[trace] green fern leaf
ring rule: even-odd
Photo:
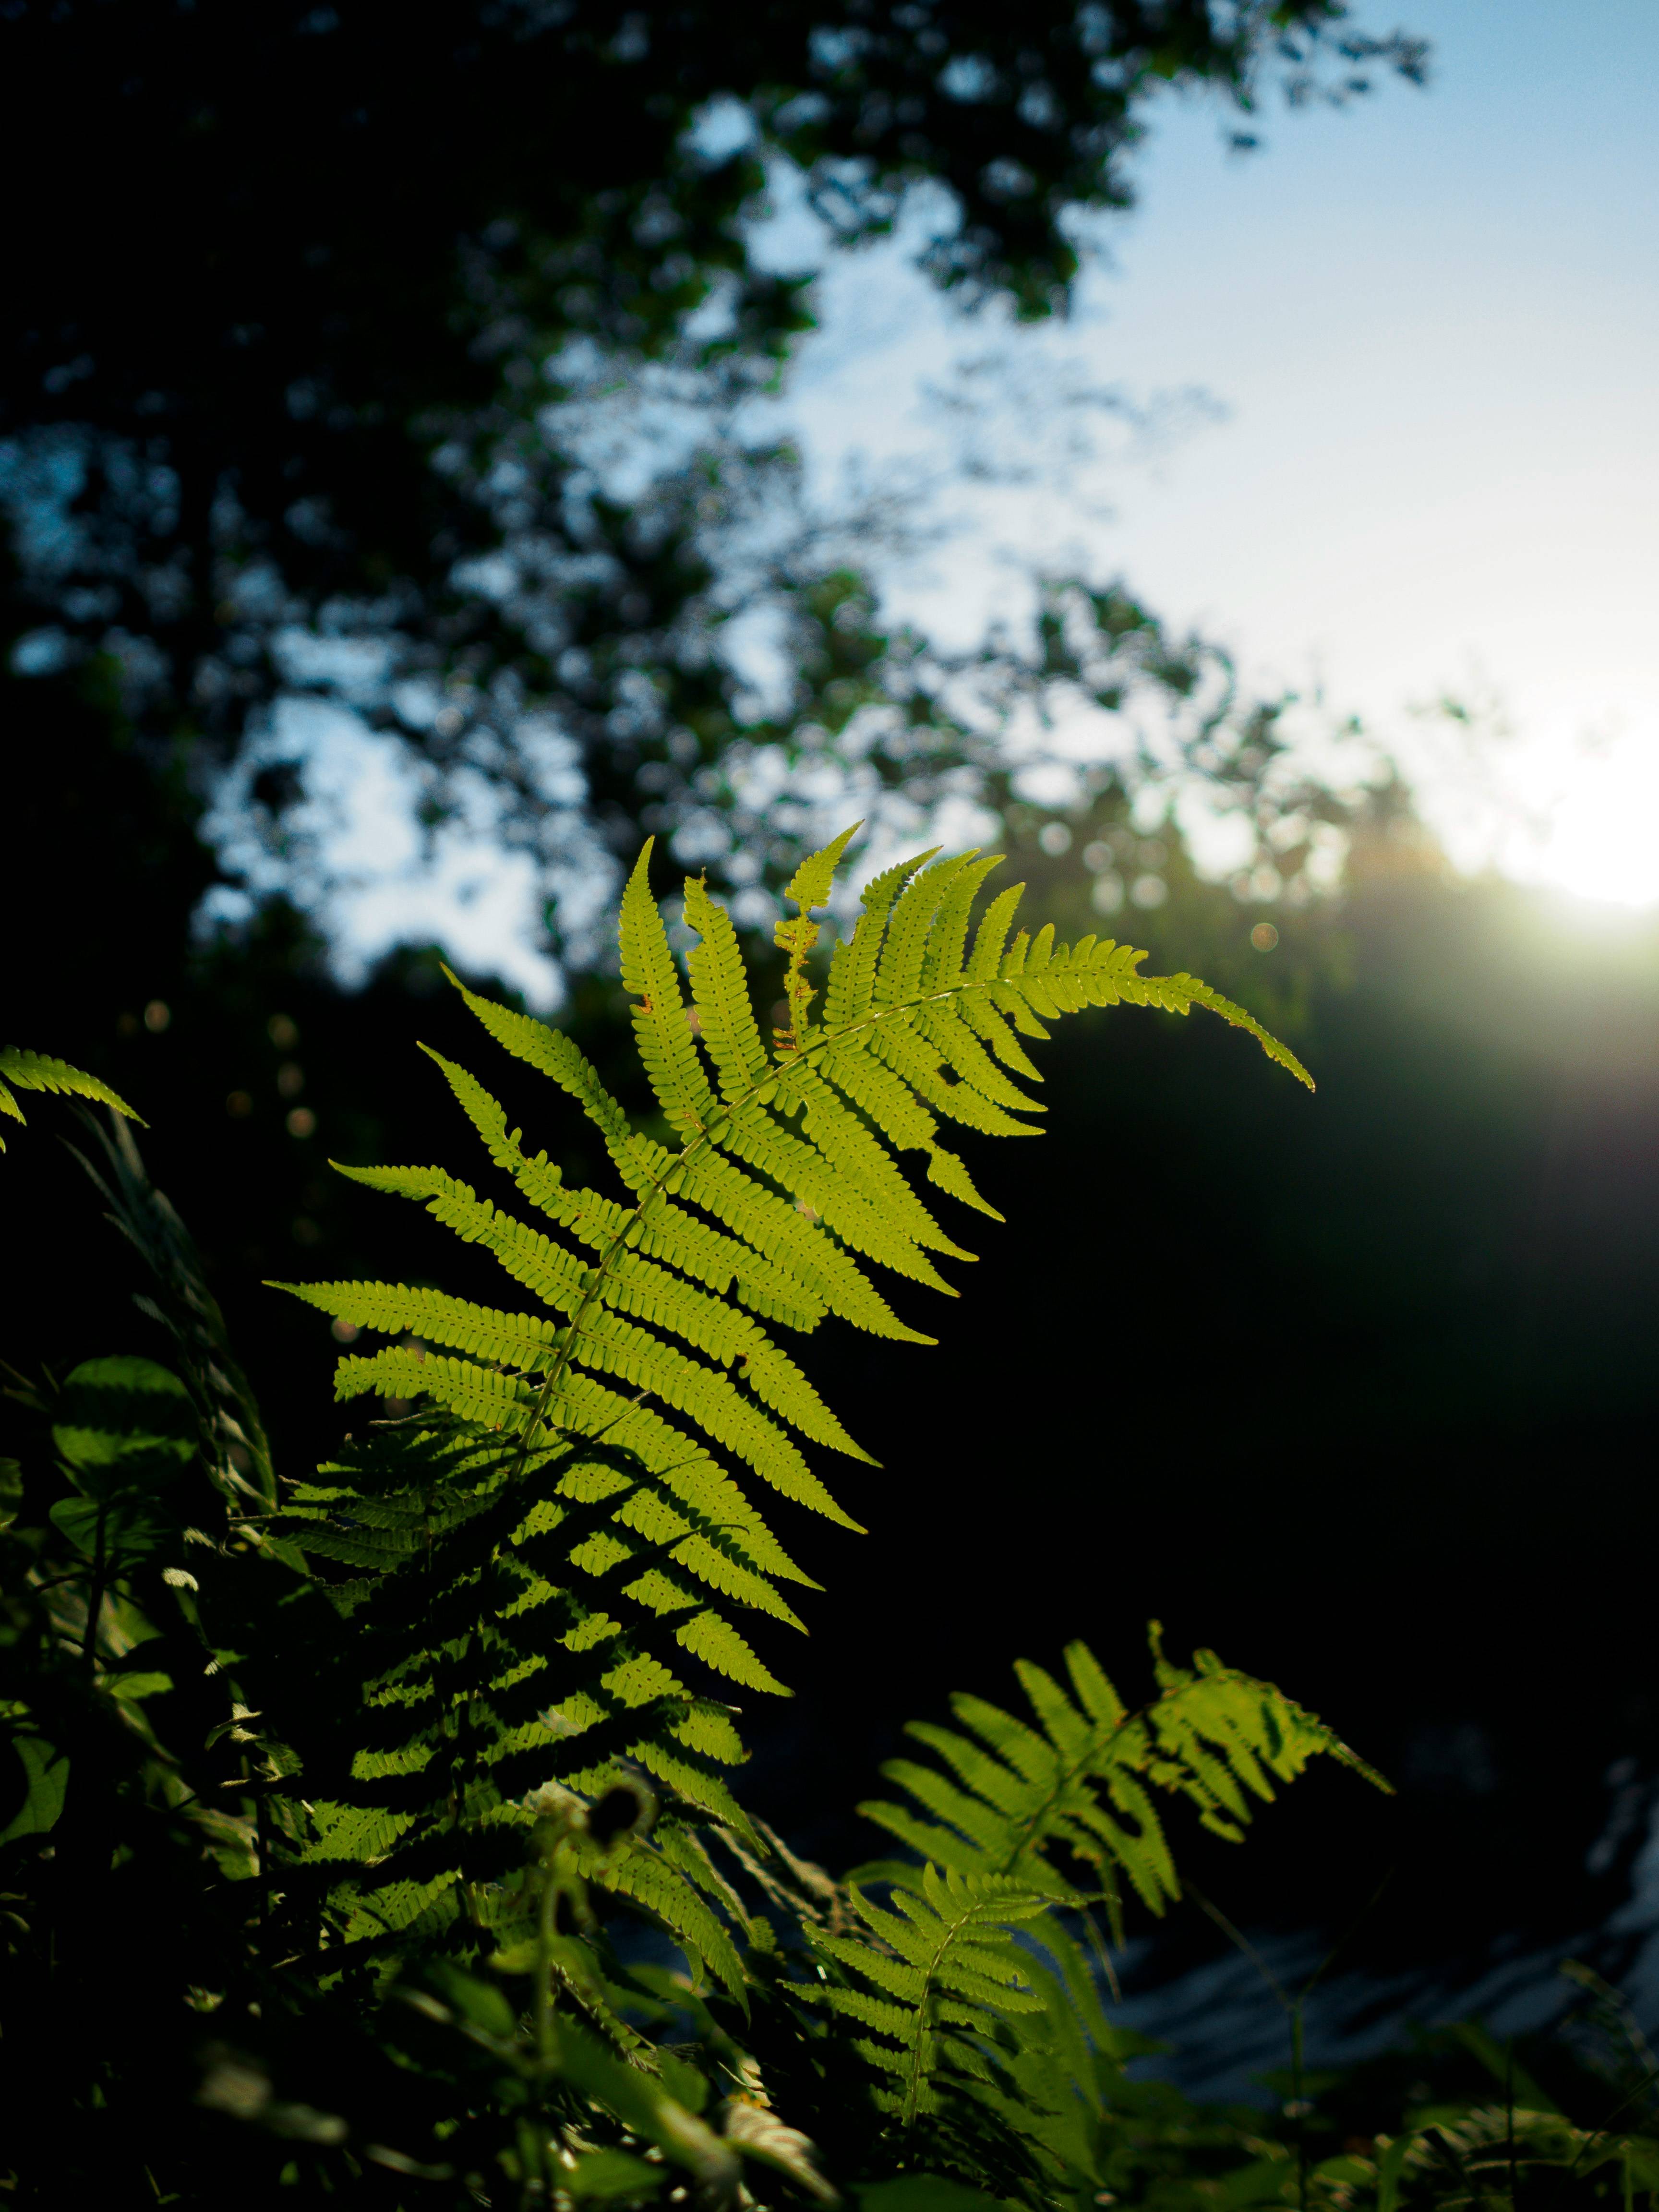
[[[708,897],[703,878],[688,879],[685,889],[685,921],[700,939],[687,958],[701,1037],[716,1066],[722,1098],[729,1103],[743,1097],[764,1079],[769,1067],[765,1048],[751,1005],[747,978],[734,928],[724,909]]]
[[[807,965],[849,832],[802,865],[787,895],[799,911],[779,927],[789,1021],[768,1049],[734,931],[700,879],[685,884],[690,1006],[641,854],[622,904],[621,959],[640,1055],[671,1141],[635,1128],[570,1038],[464,989],[462,999],[495,1042],[576,1102],[602,1139],[614,1188],[574,1186],[466,1067],[430,1054],[492,1164],[539,1226],[441,1167],[345,1168],[356,1181],[416,1202],[518,1286],[514,1306],[375,1280],[287,1286],[337,1320],[397,1340],[341,1358],[336,1387],[426,1409],[371,1436],[292,1496],[276,1539],[336,1575],[336,1719],[278,1791],[312,1827],[313,1882],[294,1885],[339,1939],[389,1943],[499,1928],[536,1789],[599,1789],[621,1758],[653,1775],[682,1835],[704,1820],[753,1840],[719,1770],[744,1755],[720,1687],[786,1688],[732,1615],[801,1627],[780,1584],[811,1585],[749,1496],[754,1481],[853,1528],[809,1458],[809,1447],[864,1455],[774,1332],[838,1318],[887,1340],[932,1341],[892,1309],[874,1272],[954,1296],[941,1265],[972,1257],[934,1217],[921,1183],[996,1218],[939,1129],[953,1122],[981,1136],[1036,1134],[1024,1038],[1085,1006],[1205,1007],[1247,1029],[1296,1073],[1300,1066],[1246,1015],[1190,977],[1146,978],[1132,948],[1013,932],[1018,890],[974,914],[995,857],[920,855],[872,883],[851,940],[836,948],[820,1024]],[[1025,1982],[1006,1923],[1085,1895],[1065,1869],[1089,1866],[1112,1913],[1123,1883],[1158,1910],[1176,1885],[1154,1800],[1174,1792],[1226,1834],[1316,1752],[1338,1749],[1309,1716],[1202,1654],[1144,1713],[1126,1716],[1094,1662],[1072,1653],[1073,1694],[1026,1669],[1035,1725],[959,1699],[955,1729],[916,1733],[935,1759],[890,1771],[909,1802],[875,1811],[929,1866],[896,1881],[890,1909],[859,1902],[866,1936],[832,1992],[912,2116],[951,2081],[1008,2095],[989,2023],[1046,2001]],[[741,1985],[707,1865],[638,1849],[613,1873],[730,1988]]]
[[[1024,884],[1006,887],[987,907],[975,932],[973,946],[964,970],[965,980],[975,984],[989,984],[1000,975],[1009,933],[1025,888]]]
[[[859,2049],[874,2066],[897,2077],[896,2087],[877,2096],[907,2126],[939,2108],[944,2095],[986,2073],[975,2045],[1004,2014],[1041,2011],[1044,2000],[1031,1988],[1027,1956],[1009,1932],[1011,1926],[1035,1919],[1044,1911],[1045,1899],[1007,1880],[927,1867],[916,1891],[895,1891],[892,1911],[880,1909],[856,1886],[850,1893],[860,1918],[880,1946],[808,1927],[809,1940],[822,1957],[873,1985],[876,1996],[844,1980],[823,1987],[822,2002],[890,2039],[888,2045],[860,2043]]]
[[[934,857],[937,848],[890,866],[869,884],[861,896],[862,914],[849,943],[836,949],[823,1013],[826,1032],[838,1032],[862,1020],[872,1009],[882,944],[893,904],[915,871]]]
[[[0,1048],[0,1115],[23,1124],[27,1121],[10,1085],[22,1091],[76,1096],[104,1104],[143,1127],[143,1119],[111,1088],[101,1080],[58,1059],[13,1047]],[[0,1153],[5,1150],[3,1139],[0,1139]]]
[[[842,833],[825,849],[802,860],[783,896],[798,906],[797,918],[781,921],[775,933],[775,944],[788,956],[783,982],[783,995],[789,1012],[789,1030],[778,1036],[779,1051],[798,1052],[810,1034],[806,1011],[816,992],[805,977],[805,961],[818,940],[820,928],[811,919],[812,911],[828,903],[836,866],[859,825],[855,823]]]
[[[605,1852],[583,1839],[576,1844],[575,1855],[582,1873],[596,1885],[641,1905],[714,1976],[746,2011],[746,1984],[740,1959],[728,1931],[683,1869],[643,1840],[635,1840],[620,1853]]]
[[[941,903],[955,879],[971,863],[974,854],[945,857],[916,873],[897,900],[878,959],[872,1002],[874,1008],[889,1010],[912,1001],[920,995],[932,927]]]
[[[953,987],[962,981],[969,921],[975,899],[988,875],[1000,864],[1000,856],[992,855],[979,860],[970,855],[949,884],[929,934],[919,987],[923,994]]]
[[[647,841],[627,886],[622,903],[619,935],[623,988],[637,996],[632,1020],[642,1065],[667,1121],[683,1138],[702,1133],[714,1118],[716,1103],[705,1078],[690,1029],[673,958],[647,875],[653,841]]]
[[[1057,1862],[1061,1857],[1091,1866],[1121,1942],[1118,1876],[1124,1875],[1151,1911],[1160,1913],[1181,1889],[1152,1790],[1185,1799],[1212,1831],[1236,1841],[1250,1818],[1249,1799],[1267,1802],[1316,1756],[1331,1756],[1382,1789],[1389,1787],[1321,1721],[1273,1687],[1200,1651],[1190,1671],[1174,1668],[1163,1657],[1156,1623],[1152,1632],[1160,1695],[1132,1714],[1084,1644],[1067,1647],[1071,1696],[1045,1671],[1023,1661],[1016,1669],[1034,1714],[1034,1726],[980,1698],[960,1695],[951,1700],[958,1729],[914,1723],[908,1732],[936,1755],[945,1771],[901,1759],[881,1770],[927,1816],[884,1800],[860,1809],[923,1858],[959,1872],[1020,1881],[1066,1902],[1087,1902]]]
[[[577,1101],[605,1140],[607,1150],[624,1182],[631,1182],[630,1126],[622,1107],[608,1093],[595,1071],[574,1042],[562,1033],[467,990],[447,969],[444,970],[468,1007],[492,1037],[512,1054],[546,1075]]]

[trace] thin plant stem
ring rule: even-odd
[[[1363,1909],[1328,1953],[1295,1998],[1291,1998],[1263,1957],[1220,1909],[1189,1881],[1186,1887],[1201,1909],[1255,1966],[1288,2016],[1291,2056],[1292,2094],[1289,2111],[1295,2119],[1299,2212],[1307,2212],[1307,2100],[1304,2095],[1304,2011],[1306,2002],[1322,1978],[1376,1905],[1394,1876],[1390,1868]]]
[[[1518,2167],[1515,2132],[1513,2040],[1512,2036],[1505,2041],[1505,2091],[1507,2154],[1510,2180],[1511,2212],[1518,2212]]]
[[[106,1586],[106,1534],[108,1501],[100,1500],[96,1521],[93,1570],[88,1589],[87,1621],[83,1638],[82,1656],[87,1680],[90,1684],[95,1676],[98,1631]]]

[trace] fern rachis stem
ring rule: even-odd
[[[961,1929],[971,1923],[974,1915],[971,1908],[964,1910],[954,1921],[944,1923],[944,1931],[925,1969],[922,1994],[916,2008],[917,2030],[915,2040],[909,2051],[902,2119],[905,2127],[915,2125],[927,2071],[926,2061],[930,2029],[930,2008],[940,1961],[948,1953]]]
[[[582,1322],[599,1297],[600,1289],[618,1252],[626,1245],[630,1231],[647,1223],[658,1203],[670,1197],[665,1182],[758,1102],[761,1091],[774,1085],[800,1063],[896,1016],[976,989],[986,990],[989,985],[964,982],[872,1012],[850,1024],[775,1056],[777,1063],[734,1098],[672,1158],[667,1167],[648,1177],[636,1203],[596,1262],[587,1290],[562,1334],[548,1376],[527,1422],[510,1479],[515,1480],[522,1472],[538,1429],[543,1424],[554,1394],[569,1364]]]
[[[88,1684],[95,1678],[98,1632],[106,1585],[106,1533],[109,1506],[106,1499],[100,1499],[95,1525],[94,1562],[88,1589],[87,1617],[82,1643],[82,1659]]]

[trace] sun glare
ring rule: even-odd
[[[1564,764],[1552,803],[1537,809],[1538,826],[1524,841],[1517,839],[1507,858],[1509,872],[1603,906],[1638,910],[1659,905],[1659,745],[1632,735],[1614,748]]]

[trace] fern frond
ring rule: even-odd
[[[878,2092],[878,2100],[908,2127],[922,2114],[939,2110],[942,2094],[986,2073],[975,2039],[987,2036],[1005,2014],[1041,2011],[1044,2001],[1030,1986],[1028,1956],[1009,1931],[1012,1926],[1037,1918],[1048,1900],[1013,1881],[927,1866],[916,1891],[896,1890],[891,1910],[883,1910],[854,1885],[851,1900],[868,1934],[860,1941],[808,1925],[808,1939],[823,1959],[869,1983],[876,1994],[842,1979],[822,1987],[822,2002],[887,2039],[886,2044],[859,2043],[859,2050],[875,2068],[896,2078],[895,2088]]]
[[[647,1390],[672,1409],[685,1413],[783,1494],[839,1518],[839,1510],[793,1444],[720,1371],[694,1360],[647,1331],[588,1304],[572,1287],[551,1283],[559,1304],[579,1316],[574,1332],[561,1332],[551,1321],[478,1307],[439,1291],[376,1283],[272,1284],[356,1325],[394,1333],[408,1329],[471,1356],[465,1361],[441,1359],[428,1376],[425,1353],[397,1346],[372,1356],[346,1355],[337,1370],[337,1395],[343,1398],[370,1389],[386,1397],[425,1394],[470,1419],[521,1426],[517,1410],[535,1401],[523,1378],[552,1371],[562,1358]],[[514,1372],[494,1373],[476,1364],[482,1358]]]
[[[1267,1802],[1316,1755],[1331,1756],[1385,1790],[1389,1786],[1321,1721],[1273,1687],[1200,1650],[1189,1670],[1164,1660],[1155,1623],[1152,1637],[1160,1693],[1149,1705],[1131,1713],[1086,1646],[1074,1642],[1066,1651],[1071,1695],[1044,1670],[1024,1661],[1015,1669],[1034,1715],[1030,1723],[975,1697],[952,1698],[958,1729],[915,1723],[906,1732],[936,1755],[938,1766],[897,1759],[881,1770],[919,1809],[883,1800],[860,1809],[925,1860],[965,1875],[1024,1882],[1064,1903],[1103,1902],[1121,1941],[1119,1877],[1123,1875],[1151,1911],[1160,1913],[1180,1893],[1178,1875],[1152,1791],[1185,1799],[1211,1831],[1236,1841],[1250,1819],[1250,1799]],[[1080,1891],[1063,1863],[1093,1869],[1093,1891]]]
[[[867,1128],[853,1105],[863,1106],[866,1094],[857,1085],[845,1085],[846,1098],[824,1079],[831,1063],[828,1056],[798,1058],[778,1085],[778,1104],[787,1114],[799,1103],[804,1138],[819,1152],[836,1175],[866,1202],[891,1215],[894,1224],[914,1245],[969,1261],[975,1257],[945,1234],[904,1178],[882,1139],[890,1134],[878,1111],[874,1115],[880,1133]],[[860,1060],[861,1073],[885,1079],[895,1098],[889,1102],[890,1115],[919,1132],[914,1140],[922,1146],[931,1143],[932,1119],[869,1054]]]
[[[915,1029],[937,1054],[939,1066],[951,1073],[959,1087],[975,1091],[990,1105],[1011,1109],[1016,1113],[1041,1113],[1046,1110],[1040,1101],[1034,1100],[1005,1075],[955,1005],[943,998],[921,1005],[915,1017]],[[1025,1125],[1014,1123],[1009,1133],[1032,1133]]]
[[[974,913],[996,857],[924,854],[868,887],[856,930],[834,956],[820,1024],[807,966],[849,831],[798,871],[779,933],[790,1020],[767,1047],[733,927],[698,878],[685,884],[690,1004],[641,854],[622,902],[621,963],[641,1062],[671,1140],[635,1127],[569,1037],[465,989],[462,999],[494,1040],[576,1101],[602,1139],[615,1187],[574,1185],[466,1067],[430,1054],[523,1216],[442,1167],[344,1168],[356,1182],[420,1203],[439,1224],[495,1260],[518,1290],[514,1305],[479,1303],[425,1286],[362,1280],[285,1286],[338,1320],[394,1340],[341,1358],[336,1389],[424,1407],[296,1492],[279,1525],[300,1557],[337,1571],[338,1724],[282,1790],[331,1811],[316,1832],[337,1935],[390,1942],[419,1926],[460,1945],[501,1911],[496,1880],[522,1846],[526,1795],[547,1782],[597,1790],[620,1758],[653,1775],[683,1831],[702,1819],[749,1833],[720,1770],[744,1755],[720,1688],[787,1692],[734,1615],[801,1626],[780,1584],[811,1585],[750,1498],[754,1482],[854,1528],[808,1456],[816,1447],[866,1458],[775,1334],[836,1317],[890,1340],[932,1341],[895,1311],[876,1273],[955,1296],[942,1267],[974,1257],[941,1224],[902,1155],[920,1154],[927,1185],[996,1218],[939,1130],[951,1122],[980,1136],[1036,1134],[1035,1069],[1018,1039],[1087,1006],[1204,1006],[1248,1029],[1297,1073],[1297,1064],[1242,1012],[1190,977],[1146,978],[1132,948],[1013,933],[1018,890]],[[1176,1888],[1153,1796],[1174,1790],[1223,1833],[1327,1741],[1307,1715],[1203,1656],[1145,1715],[1124,1716],[1097,1669],[1073,1653],[1073,1698],[1028,1672],[1036,1726],[958,1700],[957,1730],[919,1734],[943,1764],[892,1770],[911,1801],[877,1814],[931,1865],[897,1883],[890,1908],[859,1904],[867,1937],[842,1993],[912,2113],[945,2076],[993,2083],[986,2023],[1030,2002],[1005,1923],[1082,1892],[1057,1863],[1090,1864],[1114,1914],[1120,1876],[1157,1908]],[[720,1979],[732,1972],[704,1873],[639,1846],[625,1879]],[[876,2006],[910,2002],[902,2034]]]
[[[1169,978],[1133,978],[1121,988],[1127,1003],[1158,1006],[1185,1016],[1194,1006],[1205,1008],[1255,1038],[1267,1055],[1312,1091],[1314,1080],[1294,1054],[1245,1011],[1200,981],[1182,972]]]
[[[919,983],[922,995],[957,984],[962,979],[968,925],[974,900],[985,880],[1000,863],[1000,855],[991,855],[980,860],[970,854],[950,881],[928,938]]]
[[[638,1838],[620,1853],[604,1851],[583,1838],[576,1845],[577,1863],[588,1881],[642,1907],[675,1939],[692,1953],[736,2001],[746,2009],[746,1987],[741,1960],[725,1923],[701,1894],[676,1850],[672,1854]]]
[[[708,1087],[689,1022],[672,954],[655,900],[649,888],[648,865],[653,841],[647,840],[625,890],[621,908],[619,936],[623,988],[636,996],[632,1020],[641,1063],[667,1121],[683,1138],[704,1133],[714,1117],[716,1102]]]
[[[775,1122],[753,1118],[718,1131],[716,1139],[726,1152],[794,1194],[798,1206],[807,1207],[850,1251],[883,1264],[896,1273],[952,1296],[957,1293],[929,1261],[902,1218],[868,1199],[839,1171],[835,1160]],[[935,1231],[933,1241],[964,1257],[943,1236]]]
[[[965,981],[980,985],[993,981],[1000,975],[1007,936],[1025,888],[1024,884],[1006,887],[989,903],[981,917],[963,973]]]
[[[720,1301],[733,1286],[744,1304],[805,1328],[815,1325],[824,1309],[811,1305],[811,1292],[759,1259],[754,1253],[674,1208],[633,1247],[621,1241],[634,1231],[624,1211],[584,1191],[566,1189],[545,1210],[580,1240],[610,1256],[610,1273],[599,1280],[596,1292],[606,1304],[675,1332],[726,1364],[740,1362],[757,1394],[813,1439],[860,1458],[866,1456],[841,1427],[796,1364],[744,1315]],[[372,1187],[428,1201],[428,1211],[464,1239],[490,1249],[508,1273],[559,1310],[574,1314],[593,1286],[578,1256],[476,1195],[471,1188],[439,1169],[342,1169],[338,1171]],[[710,1288],[699,1289],[653,1261],[657,1255],[702,1278]],[[517,1147],[500,1147],[503,1164],[514,1159]]]
[[[332,1885],[331,1923],[348,1942],[465,1943],[469,1915],[501,1935],[500,1879],[524,1848],[524,1794],[546,1780],[600,1793],[617,1758],[634,1760],[684,1814],[748,1835],[747,1821],[716,1770],[745,1756],[728,1712],[686,1683],[684,1664],[762,1692],[787,1693],[710,1595],[799,1626],[771,1584],[780,1572],[804,1581],[727,1475],[649,1410],[573,1373],[568,1437],[558,1449],[526,1443],[520,1416],[530,1382],[404,1344],[357,1362],[343,1388],[368,1380],[403,1397],[424,1381],[428,1395],[476,1415],[481,1392],[507,1393],[483,1410],[501,1429],[398,1430],[375,1436],[295,1495],[282,1518],[289,1538],[313,1565],[332,1562],[356,1578],[340,1588],[350,1631],[335,1659],[342,1674],[334,1736],[310,1743],[304,1773],[282,1786],[325,1811],[305,1864]],[[366,1315],[365,1326],[415,1323],[488,1352],[542,1358],[549,1324],[477,1310],[435,1292],[351,1284],[312,1287],[312,1303]],[[730,1946],[679,1875],[661,1869],[622,1883],[711,1971],[730,1981]],[[301,1867],[294,1883],[296,1912],[312,1894]]]
[[[22,1091],[75,1096],[105,1105],[142,1127],[148,1125],[112,1088],[95,1077],[57,1058],[13,1047],[0,1048],[0,1115],[24,1124],[27,1121],[10,1085]],[[5,1150],[3,1139],[0,1139],[0,1152]]]

